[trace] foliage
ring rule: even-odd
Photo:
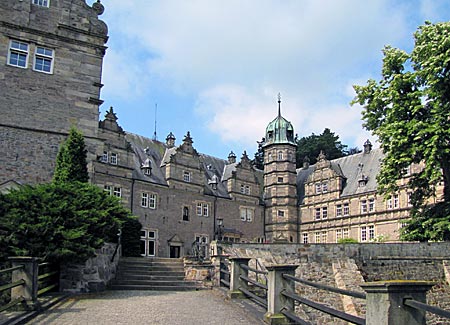
[[[95,249],[100,248],[104,242],[117,240],[117,232],[122,223],[131,218],[129,210],[123,207],[117,198],[109,195],[95,185],[79,182],[55,183],[32,186],[24,186],[5,195],[0,195],[3,208],[0,215],[0,232],[5,235],[1,236],[0,255],[34,256],[57,262],[82,262],[94,255]]]
[[[322,134],[319,135],[313,134],[309,136],[301,138],[297,140],[297,150],[296,154],[297,162],[297,167],[302,166],[304,158],[308,157],[311,164],[315,164],[320,153],[322,150],[324,152],[329,160],[339,158],[347,155],[347,150],[346,152],[347,145],[342,144],[337,135],[329,129],[325,128]]]
[[[407,222],[405,227],[401,228],[401,238],[405,240],[416,241],[450,241],[450,202],[442,202],[433,206],[425,207],[421,212],[414,213],[414,217]]]
[[[370,242],[377,243],[383,243],[388,241],[389,239],[389,235],[381,234],[378,235],[374,237],[374,238],[370,240]]]
[[[122,241],[121,239],[122,247],[122,255],[132,257],[140,257],[140,246],[141,242],[140,237],[140,233],[142,226],[140,222],[136,219],[128,218],[122,226]]]
[[[421,172],[414,174],[409,185],[414,191],[412,200],[415,207],[419,207],[434,191],[435,186],[442,181],[442,171],[446,185],[446,200],[449,200],[448,185],[450,174],[450,118],[450,23],[441,23],[434,25],[428,22],[415,33],[415,47],[411,54],[389,46],[385,46],[382,73],[382,79],[378,82],[369,79],[366,86],[354,86],[357,95],[352,103],[358,103],[364,106],[363,117],[365,122],[364,126],[378,136],[385,156],[378,179],[381,192],[388,193],[398,190],[397,181],[404,175],[406,168],[413,164],[425,163],[425,167]]]
[[[356,239],[352,238],[341,238],[339,239],[338,239],[337,243],[340,244],[347,244],[358,243],[358,241]]]
[[[407,230],[411,235],[404,234],[404,238],[422,240],[424,235],[431,239],[440,236],[431,232],[434,226],[422,228],[418,221],[426,222],[425,216],[430,211],[421,209],[426,202],[427,198],[435,194],[435,187],[443,180],[444,188],[444,201],[450,202],[450,118],[450,22],[433,24],[426,22],[415,34],[415,46],[410,54],[397,48],[386,46],[383,51],[384,55],[381,81],[369,80],[365,86],[354,86],[357,95],[351,104],[358,103],[364,107],[363,114],[364,126],[378,137],[385,155],[378,178],[379,189],[381,193],[387,194],[398,190],[398,180],[405,174],[405,170],[412,164],[424,163],[424,169],[412,175],[407,186],[412,190],[411,202],[415,208],[412,215],[414,219]]]
[[[53,182],[64,182],[73,181],[88,182],[89,178],[86,166],[87,164],[87,151],[82,133],[73,127],[72,127],[66,140],[61,146],[57,156]]]
[[[255,167],[261,170],[264,170],[264,150],[263,145],[265,140],[263,137],[261,141],[257,141],[258,145],[258,147],[257,151],[254,156],[254,160],[252,162]]]

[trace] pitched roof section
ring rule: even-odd
[[[363,193],[373,192],[377,190],[377,184],[376,177],[380,169],[382,160],[384,156],[381,149],[379,147],[378,149],[374,149],[367,153],[360,153],[336,159],[330,161],[330,167],[339,176],[343,177],[345,180],[343,189],[340,197],[345,197]],[[305,169],[301,168],[297,169],[297,192],[298,204],[302,204],[305,196],[305,184],[308,178],[316,169],[316,165],[312,165]],[[361,186],[360,182],[364,182],[363,186]]]

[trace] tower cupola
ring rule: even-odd
[[[291,123],[284,118],[281,114],[281,96],[282,95],[278,94],[278,116],[274,120],[270,122],[266,128],[266,134],[264,146],[267,146],[273,144],[291,144],[296,145],[294,137],[294,129]]]

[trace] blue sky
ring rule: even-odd
[[[282,115],[293,123],[295,131],[300,137],[320,133],[327,127],[339,135],[344,144],[361,147],[366,139],[376,140],[362,128],[360,107],[348,105],[354,95],[352,84],[364,84],[368,78],[379,79],[383,46],[388,44],[409,51],[413,46],[413,33],[426,19],[434,22],[450,20],[450,1],[446,0],[369,0],[177,0],[104,0],[105,12],[100,18],[109,25],[108,49],[104,60],[103,79],[101,118],[109,107],[113,106],[119,118],[119,123],[126,131],[152,137],[154,132],[155,108],[157,103],[157,138],[163,142],[169,132],[174,132],[179,145],[187,131],[191,132],[195,147],[199,152],[226,159],[231,149],[240,157],[245,149],[252,158],[267,125],[277,115],[277,93],[282,93]]]

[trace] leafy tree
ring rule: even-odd
[[[358,243],[358,240],[357,240],[353,238],[340,238],[337,243],[340,244],[349,244]]]
[[[73,181],[88,182],[89,178],[88,172],[86,167],[87,163],[87,151],[82,133],[73,127],[72,127],[66,140],[61,146],[57,156],[53,182],[64,182]]]
[[[5,195],[0,195],[0,201],[3,207],[0,216],[0,231],[2,235],[0,250],[1,255],[35,256],[58,262],[82,262],[94,255],[95,250],[101,247],[105,241],[113,241],[117,239],[117,231],[124,222],[133,218],[128,209],[124,208],[116,197],[107,195],[103,190],[94,185],[80,182],[59,183],[43,184],[35,186],[24,186]]]
[[[328,160],[334,159],[342,157],[348,154],[346,150],[347,145],[342,144],[337,135],[329,129],[325,128],[322,134],[318,135],[314,134],[306,137],[303,137],[297,140],[297,150],[296,154],[297,162],[297,167],[301,166],[305,157],[309,158],[311,164],[315,164],[320,153],[322,150],[326,155]]]
[[[413,174],[407,186],[412,189],[413,219],[405,229],[405,234],[411,234],[403,238],[422,240],[433,238],[437,240],[449,238],[450,228],[449,216],[450,192],[450,32],[450,22],[433,24],[427,22],[414,34],[415,46],[410,54],[402,50],[388,46],[383,49],[384,56],[381,81],[369,80],[365,86],[354,86],[357,95],[351,104],[359,103],[364,107],[363,114],[364,126],[378,137],[385,155],[378,178],[379,190],[386,194],[398,190],[398,181],[405,174],[406,168],[413,164],[423,163],[424,167],[421,171]],[[435,188],[441,181],[444,185],[444,202],[436,209],[441,212],[439,219],[428,213],[429,209],[423,209],[426,199],[435,193]],[[446,223],[446,230],[438,236],[434,227]],[[425,215],[433,219],[422,220]]]

